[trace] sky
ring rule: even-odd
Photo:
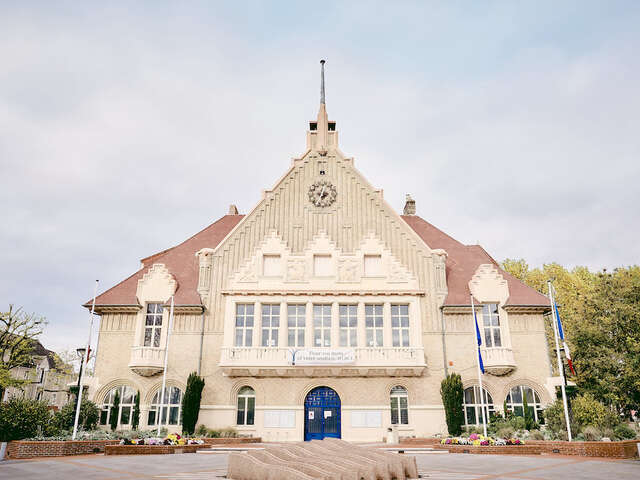
[[[42,341],[53,350],[74,349],[86,342],[89,314],[80,305],[91,297],[96,278],[102,292],[139,269],[139,259],[179,243],[225,214],[232,203],[245,214],[290,166],[291,159],[304,153],[307,122],[316,117],[319,100],[319,59],[326,58],[327,109],[340,134],[340,147],[393,207],[401,212],[407,192],[416,199],[418,214],[465,244],[482,244],[495,259],[525,258],[532,267],[555,261],[567,267],[582,265],[595,270],[640,264],[640,94],[640,2],[566,1],[293,2],[14,2],[0,1],[0,311],[13,304],[49,319]]]

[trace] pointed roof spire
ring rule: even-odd
[[[320,102],[321,104],[325,104],[325,88],[324,67],[325,61],[323,58],[321,61],[320,59],[321,69],[321,87]]]

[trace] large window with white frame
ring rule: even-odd
[[[163,303],[148,303],[145,320],[144,341],[144,346],[151,347],[160,347],[161,333],[162,327],[163,307]]]
[[[485,410],[485,419],[488,424],[490,416],[495,410],[492,397],[483,387],[484,399],[481,399],[479,386],[473,386],[465,389],[463,399],[463,407],[465,418],[465,426],[478,425],[482,424],[482,405],[484,402]]]
[[[289,304],[287,307],[288,342],[288,347],[304,347],[305,345],[306,305],[301,305]]]
[[[392,345],[395,347],[407,347],[410,345],[409,316],[409,305],[391,305],[392,340]]]
[[[331,347],[331,326],[332,320],[331,313],[332,305],[314,304],[313,309],[314,335],[314,347]]]
[[[109,425],[111,417],[114,414],[118,416],[118,426],[127,426],[131,425],[135,398],[135,391],[130,387],[125,385],[114,388],[108,392],[104,399],[101,407],[100,422],[101,425]],[[119,406],[116,412],[114,408],[113,409],[116,391],[119,397]]]
[[[244,347],[251,347],[253,342],[254,312],[254,304],[236,304],[235,333],[235,346]]]
[[[501,330],[500,326],[499,307],[497,303],[487,303],[482,306],[484,337],[484,344],[486,348],[498,347],[502,346]]]
[[[339,315],[340,337],[340,347],[357,347],[357,305],[339,305]]]
[[[391,422],[394,425],[408,425],[408,392],[403,386],[396,386],[392,388],[390,396]]]
[[[254,425],[255,411],[255,392],[251,387],[245,386],[240,389],[237,396],[237,425]]]
[[[156,391],[151,403],[148,414],[148,425],[151,426],[161,425],[178,425],[180,421],[182,397],[182,391],[177,387],[166,387],[164,393],[164,398],[162,398],[161,390]]]
[[[280,304],[262,304],[261,308],[262,312],[261,314],[262,324],[262,346],[269,347],[278,347],[278,335],[280,315]]]
[[[517,416],[524,416],[524,402],[525,396],[527,401],[527,406],[532,419],[533,417],[537,423],[544,423],[543,408],[538,393],[532,388],[527,386],[521,385],[512,388],[507,396],[506,401],[507,409],[513,412]]]
[[[367,347],[379,347],[383,346],[383,305],[371,304],[367,304],[365,307],[365,327]]]

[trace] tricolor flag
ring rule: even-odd
[[[573,375],[576,375],[575,369],[574,369],[570,352],[569,348],[565,340],[562,324],[557,305],[554,301],[555,316],[556,314],[558,333],[559,331],[559,336],[562,341],[565,354],[570,369]]]
[[[474,314],[475,326],[477,339],[478,361],[480,370],[484,375],[485,371],[481,354],[481,350],[480,348],[482,343],[482,339],[478,324],[477,317],[476,313],[474,308]]]

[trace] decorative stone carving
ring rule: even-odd
[[[199,261],[199,276],[197,290],[204,302],[206,298],[208,298],[211,285],[211,273],[213,261],[213,254],[214,250],[210,248],[204,248],[195,253],[195,255]]]
[[[468,284],[470,291],[479,302],[498,302],[503,305],[509,297],[509,291],[507,282],[502,275],[496,266],[492,264],[481,264],[478,268]]]
[[[338,260],[338,282],[355,282],[359,281],[359,267],[360,263],[357,259],[353,258],[343,258]]]
[[[301,282],[305,280],[306,274],[306,263],[305,259],[301,258],[293,259],[289,258],[287,262],[286,277],[286,282]]]
[[[177,283],[174,277],[164,264],[153,264],[138,282],[136,295],[140,304],[143,305],[149,299],[165,301],[169,299],[175,292],[177,287]]]
[[[257,282],[257,270],[256,259],[254,258],[241,270],[238,276],[238,281],[244,283]]]

